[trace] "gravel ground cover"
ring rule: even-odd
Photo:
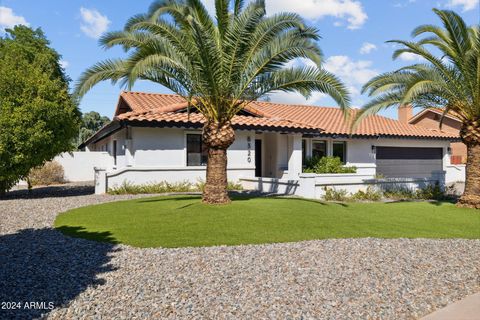
[[[76,207],[135,197],[129,196],[94,196],[91,187],[74,186],[70,187],[57,187],[36,191],[32,197],[21,191],[16,191],[6,200],[0,200],[0,302],[21,302],[21,308],[16,310],[0,309],[0,318],[21,319],[44,317],[53,319],[120,318],[140,319],[157,318],[275,319],[279,318],[366,319],[414,319],[480,290],[480,240],[376,239],[345,239],[248,246],[170,249],[136,249],[128,246],[100,243],[66,237],[51,228],[56,214]],[[25,309],[24,302],[45,302],[45,304]],[[53,302],[54,310],[49,310],[49,302]]]

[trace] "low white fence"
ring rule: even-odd
[[[131,183],[137,185],[157,183],[166,181],[170,183],[174,183],[187,181],[194,184],[200,181],[205,181],[206,175],[206,167],[127,167],[109,172],[105,168],[95,167],[95,194],[105,194],[110,188],[114,188],[120,186],[125,182]],[[239,181],[241,177],[245,177],[254,176],[255,172],[254,168],[231,167],[227,169],[229,181]]]
[[[107,167],[111,165],[111,158],[107,152],[73,152],[71,153],[63,153],[55,157],[54,160],[61,164],[63,167],[66,181],[73,182],[94,181],[95,174],[94,167]]]
[[[374,175],[370,174],[359,174],[355,173],[349,174],[307,174],[300,175],[298,180],[275,179],[269,178],[241,178],[240,181],[246,190],[255,190],[263,192],[286,195],[295,195],[312,199],[321,199],[325,194],[325,188],[331,188],[337,190],[345,190],[349,193],[355,193],[361,190],[365,191],[369,187],[373,187],[378,190],[405,189],[415,190],[424,188],[429,185],[433,185],[437,183],[444,184],[445,178],[445,173],[439,173],[431,178],[402,178],[376,179]]]
[[[466,175],[465,167],[467,166],[463,165],[450,165],[448,166],[447,167],[446,174],[446,178],[445,179],[447,184],[450,184],[460,182],[465,182]]]

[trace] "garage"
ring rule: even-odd
[[[376,147],[376,155],[377,173],[387,178],[426,178],[431,177],[436,173],[443,171],[443,164],[442,160],[443,156],[443,148],[425,148],[403,147]]]

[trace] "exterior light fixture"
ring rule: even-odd
[[[372,154],[376,154],[376,146],[372,145],[371,148]]]

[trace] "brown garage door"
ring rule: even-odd
[[[389,178],[425,178],[430,177],[437,172],[441,172],[443,169],[443,164],[442,160],[443,156],[443,148],[423,148],[401,147],[377,147],[376,157],[377,173]]]

